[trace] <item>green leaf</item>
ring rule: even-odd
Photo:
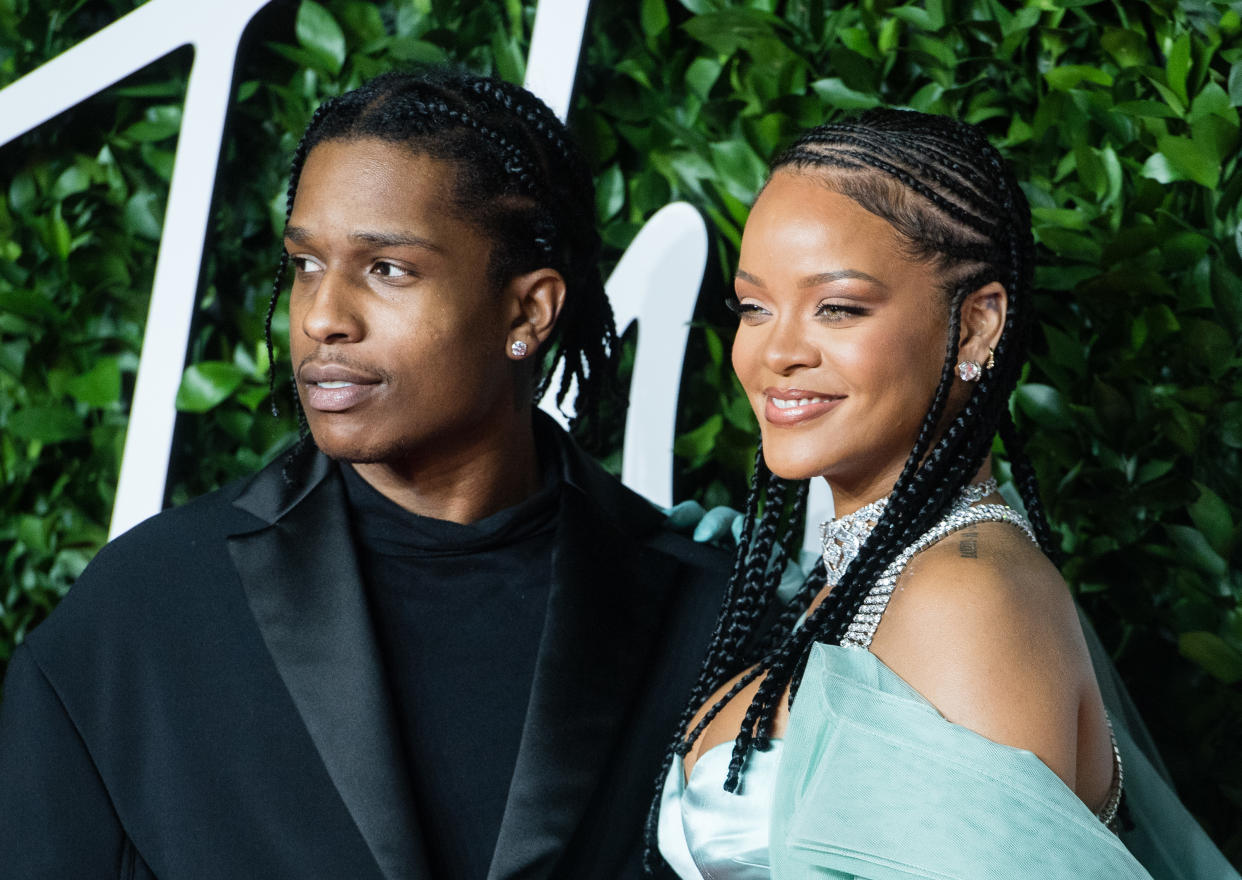
[[[1182,559],[1190,563],[1207,575],[1217,578],[1224,576],[1227,570],[1227,563],[1212,547],[1204,535],[1197,529],[1185,526],[1166,524],[1165,529],[1173,540]]]
[[[674,453],[681,458],[697,463],[709,457],[722,430],[724,423],[723,416],[718,413],[708,418],[699,428],[677,437],[674,446]]]
[[[1180,634],[1178,643],[1179,653],[1196,663],[1213,676],[1225,684],[1231,685],[1242,679],[1242,654],[1214,633],[1203,631],[1195,631]]]
[[[640,19],[644,33],[651,37],[657,36],[665,31],[669,25],[670,21],[667,9],[664,0],[642,0]]]
[[[37,291],[22,289],[11,289],[7,290],[0,288],[0,313],[10,313],[31,318],[57,318],[60,313],[56,306],[48,297]]]
[[[108,408],[118,403],[121,392],[121,374],[118,359],[114,356],[100,358],[88,371],[70,380],[66,386],[68,393],[81,402],[96,408]]]
[[[1147,58],[1147,48],[1143,35],[1130,29],[1114,28],[1107,28],[1101,38],[1101,44],[1122,68],[1130,67],[1143,63]]]
[[[720,176],[720,182],[728,192],[740,201],[748,204],[753,201],[766,176],[767,168],[765,163],[745,141],[739,138],[710,144],[709,149],[713,164]]]
[[[878,106],[882,103],[878,96],[870,95],[852,89],[845,85],[842,79],[835,77],[818,80],[812,83],[811,87],[820,99],[829,107],[842,110],[857,110],[868,109]]]
[[[1158,138],[1159,153],[1154,155],[1163,155],[1167,161],[1167,166],[1175,175],[1174,179],[1191,180],[1213,190],[1218,185],[1221,168],[1218,159],[1204,143],[1185,138],[1168,135],[1163,135]]]
[[[330,12],[323,6],[313,0],[302,0],[296,18],[295,29],[298,42],[305,48],[312,53],[324,70],[334,76],[340,73],[346,56],[346,41],[344,33]]]
[[[1166,67],[1166,73],[1169,86],[1181,101],[1183,106],[1188,105],[1187,80],[1191,63],[1191,38],[1189,33],[1182,33],[1175,42],[1168,56]]]
[[[525,53],[520,45],[503,32],[498,30],[493,34],[491,45],[498,76],[507,81],[514,83],[521,83],[524,79],[526,58]]]
[[[1218,413],[1220,425],[1220,438],[1226,445],[1236,449],[1242,449],[1242,402],[1234,402],[1223,404]]]
[[[1237,61],[1231,65],[1228,81],[1228,92],[1231,104],[1236,107],[1242,106],[1242,61]]]
[[[1015,392],[1015,397],[1018,407],[1039,427],[1063,430],[1073,426],[1074,418],[1060,391],[1051,386],[1037,383],[1028,383],[1018,387]]]
[[[388,52],[396,61],[411,62],[422,64],[441,64],[448,60],[447,54],[443,48],[432,43],[421,40],[411,35],[407,35],[393,38],[390,42]]]
[[[1113,76],[1098,68],[1085,65],[1068,65],[1055,68],[1044,74],[1045,80],[1051,88],[1061,91],[1068,91],[1078,86],[1084,82],[1089,82],[1108,87],[1113,85]]]
[[[15,436],[25,439],[51,444],[79,438],[85,434],[85,428],[81,418],[71,409],[63,406],[44,405],[27,407],[11,414],[8,420],[7,429]]]
[[[625,184],[623,175],[619,166],[613,163],[598,177],[596,185],[596,200],[597,216],[601,224],[613,218],[623,207],[625,199]]]
[[[1112,111],[1136,117],[1167,118],[1180,118],[1180,115],[1164,103],[1148,100],[1134,100],[1117,103],[1112,107]]]
[[[191,365],[185,370],[176,398],[176,406],[179,411],[188,412],[205,412],[213,408],[226,399],[236,390],[245,378],[245,372],[234,364],[220,361],[208,361]]]
[[[16,174],[9,186],[9,201],[13,211],[18,214],[23,215],[29,213],[35,208],[38,197],[37,186],[34,177],[31,173],[22,171]]]
[[[180,129],[182,118],[181,106],[176,105],[161,105],[147,109],[142,120],[130,126],[121,133],[126,138],[140,143],[162,141],[177,134]]]
[[[688,67],[685,76],[686,82],[692,93],[704,100],[708,100],[712,88],[719,77],[723,68],[722,64],[714,59],[700,57],[695,59]]]
[[[52,188],[52,197],[58,200],[62,200],[68,197],[82,192],[88,189],[91,183],[89,172],[80,165],[76,164],[66,169],[57,179]]]
[[[1186,120],[1192,123],[1209,115],[1213,115],[1231,122],[1236,126],[1238,122],[1238,113],[1231,105],[1229,96],[1223,88],[1214,82],[1209,82],[1192,101],[1190,110]]]
[[[152,241],[158,241],[162,233],[162,221],[163,207],[159,193],[149,190],[145,190],[134,194],[126,204],[124,214],[127,226],[134,234]]]
[[[759,44],[770,43],[777,30],[785,27],[780,19],[768,13],[750,9],[728,9],[702,14],[691,19],[682,27],[695,39],[709,46],[713,51],[725,56],[732,55],[743,49],[750,49]]]
[[[1204,536],[1214,551],[1227,559],[1231,551],[1232,537],[1234,524],[1227,504],[1210,487],[1196,481],[1195,485],[1199,492],[1199,498],[1188,507],[1188,512],[1194,525]]]

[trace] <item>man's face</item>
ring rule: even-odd
[[[511,365],[506,355],[506,334],[513,320],[505,299],[488,280],[490,243],[482,231],[453,213],[454,166],[377,139],[324,142],[314,147],[304,164],[284,242],[295,274],[290,300],[290,342],[297,389],[317,447],[332,457],[357,462],[420,467],[469,448],[498,430],[519,406]]]

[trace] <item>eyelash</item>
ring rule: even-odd
[[[867,314],[867,309],[856,306],[850,306],[834,303],[821,303],[815,312],[817,317],[843,316],[857,317]],[[834,320],[839,320],[839,317],[835,317]]]
[[[858,306],[852,306],[835,303],[822,303],[816,309],[815,316],[827,318],[834,320],[841,320],[843,316],[854,317],[864,316],[869,312],[866,308]],[[749,303],[741,303],[737,297],[731,296],[726,298],[725,303],[727,308],[740,318],[763,311],[762,307]]]
[[[385,278],[401,278],[408,277],[414,274],[414,273],[388,260],[380,260],[372,265],[371,271]],[[376,272],[381,267],[387,267],[394,271],[390,273],[386,272]]]

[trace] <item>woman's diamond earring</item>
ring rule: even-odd
[[[521,340],[516,340],[511,343],[510,350],[511,355],[517,359],[522,359],[528,354],[528,347],[527,343]]]

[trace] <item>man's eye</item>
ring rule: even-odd
[[[301,256],[290,255],[289,261],[296,271],[300,273],[304,273],[317,271],[319,267],[317,263],[307,257]]]
[[[379,261],[372,266],[372,273],[389,278],[395,278],[404,277],[412,274],[400,266],[393,263],[385,261]]]

